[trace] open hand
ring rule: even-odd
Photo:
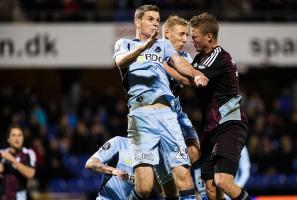
[[[149,48],[156,42],[157,38],[157,36],[159,32],[156,30],[146,41],[144,44],[143,48],[144,50]]]

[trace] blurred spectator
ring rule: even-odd
[[[0,151],[1,160],[0,165],[0,174],[3,179],[3,194],[1,199],[4,200],[20,199],[25,200],[27,199],[27,186],[28,180],[34,177],[35,173],[36,156],[33,150],[23,147],[24,143],[24,136],[23,131],[20,126],[16,124],[13,124],[9,127],[7,137],[8,147]]]

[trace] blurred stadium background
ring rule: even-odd
[[[37,175],[30,183],[30,195],[32,199],[95,199],[100,181],[100,175],[85,170],[84,165],[87,158],[92,154],[108,139],[117,135],[126,135],[126,120],[127,108],[119,74],[112,61],[113,47],[115,41],[122,36],[133,38],[134,32],[132,21],[135,8],[144,3],[157,4],[161,9],[161,16],[163,20],[169,15],[176,14],[188,18],[205,10],[215,15],[221,23],[219,42],[233,57],[239,68],[241,87],[241,93],[244,97],[244,106],[249,118],[249,137],[247,145],[252,163],[251,176],[245,188],[254,196],[276,196],[275,199],[285,199],[281,195],[285,196],[297,195],[297,0],[220,0],[153,0],[149,1],[139,0],[0,0],[0,122],[1,148],[6,146],[5,133],[10,122],[19,122],[25,129],[26,145],[37,153]],[[190,88],[181,95],[185,110],[199,130],[200,110],[195,106],[196,96]],[[195,54],[189,44],[187,49]]]

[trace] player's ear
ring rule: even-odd
[[[167,29],[163,29],[162,33],[163,32],[162,34],[164,38],[168,39],[170,36],[169,30],[166,28]]]
[[[207,38],[208,42],[211,42],[213,40],[213,36],[212,33],[207,33]]]
[[[134,19],[134,21],[136,28],[139,28],[140,26],[141,19],[137,18],[139,19]]]

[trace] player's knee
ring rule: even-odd
[[[216,200],[216,188],[214,187],[206,187],[206,192],[209,200]]]
[[[178,166],[173,169],[174,178],[177,186],[179,190],[183,190],[190,189],[194,188],[193,181],[191,175],[191,173],[189,169],[183,166]]]
[[[143,186],[137,187],[137,192],[144,198],[148,198],[152,190],[152,187],[145,187],[145,185],[141,185]]]
[[[215,174],[215,178],[214,179],[216,187],[223,191],[228,191],[228,187],[229,188],[231,187],[233,183],[231,179],[227,176],[223,174],[219,173],[221,174]]]
[[[135,176],[135,182],[136,190],[142,197],[147,198],[150,194],[152,190],[154,182],[154,177],[153,170],[151,166],[141,166],[141,165],[137,167],[136,166],[134,174]]]

